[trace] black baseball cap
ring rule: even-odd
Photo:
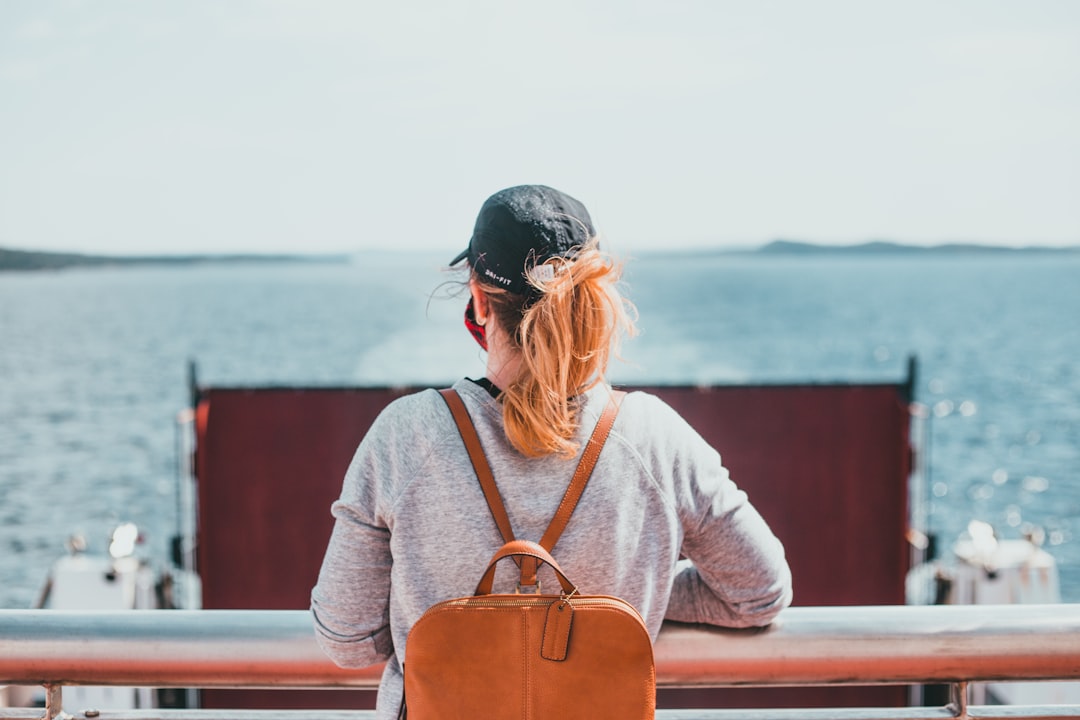
[[[501,190],[487,199],[479,212],[468,247],[449,263],[453,266],[466,259],[483,282],[520,295],[532,295],[536,290],[528,281],[527,274],[532,268],[554,257],[570,257],[596,234],[587,210],[581,202],[555,189],[541,185],[522,185]]]

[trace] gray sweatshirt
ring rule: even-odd
[[[718,454],[672,409],[653,395],[635,391],[624,398],[618,417],[580,501],[552,554],[582,594],[615,595],[637,607],[654,640],[664,619],[738,627],[767,625],[791,600],[791,577],[782,546],[742,491],[730,480]],[[401,669],[408,630],[428,607],[442,600],[472,594],[491,557],[504,544],[488,508],[459,433],[446,404],[435,390],[427,390],[394,401],[382,412],[360,444],[345,477],[341,497],[331,506],[336,522],[312,598],[315,632],[324,652],[341,667],[363,667],[387,660],[377,703],[377,718],[396,719],[403,688]],[[503,431],[500,406],[483,387],[465,379],[455,384],[472,418],[517,538],[538,541],[553,516],[577,464],[577,458],[525,458],[510,445]],[[598,385],[587,394],[577,438],[582,449],[607,401],[609,388]],[[511,561],[501,564],[493,592],[513,592],[519,574]],[[545,589],[558,587],[549,567],[538,574]]]

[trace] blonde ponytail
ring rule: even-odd
[[[493,312],[522,355],[519,375],[502,392],[504,429],[511,444],[529,458],[555,453],[572,458],[579,448],[573,438],[579,423],[579,396],[603,381],[610,358],[617,350],[622,334],[634,334],[634,307],[619,294],[617,286],[623,267],[601,251],[594,240],[573,255],[553,258],[543,264],[545,271],[531,273],[530,282],[537,293],[535,301],[486,286]]]

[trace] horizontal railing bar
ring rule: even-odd
[[[763,710],[753,709],[662,709],[656,711],[656,720],[958,720],[947,708],[804,708]],[[102,710],[91,716],[97,720],[374,720],[376,712],[369,710],[347,711],[317,710],[163,710],[150,708],[143,710],[110,711]],[[1076,718],[1079,708],[1067,706],[970,706],[964,720],[1060,720],[1064,718]],[[42,720],[42,709],[0,707],[0,720]],[[70,715],[75,720],[85,719],[84,709]]]
[[[788,608],[769,629],[743,631],[665,624],[655,647],[658,686],[667,687],[766,685],[896,684],[1004,680],[1059,680],[1080,678],[1080,604],[1045,605]],[[333,665],[318,648],[307,611],[95,611],[0,610],[0,684],[38,684],[176,687],[377,687],[381,669],[342,670]]]

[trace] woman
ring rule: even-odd
[[[538,540],[554,514],[584,446],[612,392],[604,380],[608,360],[622,332],[633,331],[627,305],[616,290],[620,269],[599,250],[590,216],[579,201],[545,186],[519,186],[496,193],[482,206],[468,247],[450,265],[468,262],[470,298],[465,323],[488,354],[486,377],[454,384],[476,428],[517,538]],[[583,593],[615,595],[635,605],[654,639],[664,619],[739,627],[767,625],[791,600],[791,578],[781,545],[721,464],[720,457],[678,414],[654,396],[638,392],[627,394],[587,487],[552,553]],[[436,391],[428,390],[397,400],[384,410],[360,444],[333,509],[336,524],[311,601],[317,636],[324,651],[341,667],[362,667],[388,659],[377,702],[378,718],[396,718],[402,695],[402,656],[410,627],[428,607],[441,600],[471,594],[494,552],[503,544],[448,406]],[[493,591],[511,592],[518,575],[505,572]],[[541,568],[540,582],[555,582],[548,568]]]

